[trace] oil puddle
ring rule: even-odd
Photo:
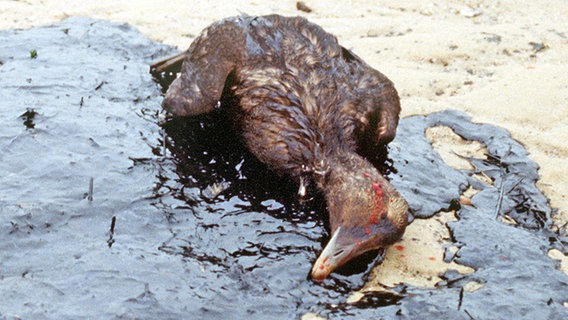
[[[35,127],[34,119],[37,114],[34,109],[28,109],[27,111],[23,113],[20,117],[23,121],[24,126],[29,129],[34,129]]]
[[[70,18],[56,25],[24,30],[0,31],[0,42],[6,45],[0,53],[0,117],[5,120],[0,135],[0,318],[188,318],[298,318],[304,315],[341,319],[382,318],[566,318],[567,279],[547,253],[551,249],[563,251],[566,240],[549,231],[552,212],[545,197],[536,189],[537,165],[528,159],[526,151],[501,128],[471,122],[466,115],[452,111],[403,119],[388,156],[389,178],[408,200],[416,218],[426,219],[441,211],[455,210],[458,221],[448,222],[452,244],[459,248],[450,260],[476,270],[468,275],[447,270],[433,288],[422,288],[402,283],[385,292],[369,291],[350,301],[349,297],[364,285],[373,266],[381,262],[382,254],[372,253],[318,285],[307,279],[312,264],[327,239],[325,206],[320,196],[312,189],[304,201],[298,201],[294,184],[264,167],[239,144],[221,110],[194,119],[170,119],[160,109],[162,89],[148,74],[149,63],[175,51],[149,40],[127,25],[83,18]],[[469,159],[473,167],[459,170],[447,165],[423,134],[429,127],[446,126],[467,140],[478,141],[487,149],[487,157]],[[470,187],[480,191],[471,196],[471,205],[460,205],[459,196]],[[500,216],[515,220],[515,225],[501,223]],[[492,181],[488,184],[474,177],[481,173]]]

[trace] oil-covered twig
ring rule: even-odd
[[[99,84],[99,85],[96,86],[94,90],[96,91],[100,89],[101,89],[102,86],[108,83],[109,82],[103,81],[102,80]]]
[[[504,199],[504,193],[505,195],[503,184],[504,186],[504,180],[502,176],[501,179],[499,187],[499,195],[498,202],[495,214],[495,218],[497,219],[500,215],[500,211],[502,207],[503,197]],[[524,177],[518,180],[506,193],[509,193],[515,189],[524,179]]]
[[[111,220],[111,222],[109,234],[109,240],[108,238],[107,243],[109,247],[110,248],[111,248],[115,241],[114,238],[114,233],[116,218],[116,216],[113,216]]]
[[[503,174],[501,174],[499,188],[498,186],[499,192],[499,194],[498,201],[495,213],[495,217],[496,219],[499,217],[502,206],[503,199],[504,193],[504,187],[503,189],[504,179]]]
[[[91,202],[92,202],[93,198],[94,179],[93,177],[90,177],[89,184],[89,190],[87,196],[88,201]]]

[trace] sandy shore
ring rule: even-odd
[[[51,23],[76,15],[131,23],[151,39],[185,49],[196,35],[210,23],[223,17],[245,13],[252,15],[274,13],[305,16],[337,36],[341,43],[355,52],[394,81],[401,95],[404,116],[427,113],[450,108],[464,111],[473,116],[474,121],[496,124],[509,130],[514,138],[523,143],[540,167],[541,180],[538,187],[551,199],[551,205],[558,209],[557,224],[561,226],[568,222],[568,160],[568,37],[568,1],[554,0],[534,2],[453,1],[445,0],[434,3],[414,0],[401,4],[397,1],[359,1],[305,2],[313,10],[310,14],[296,9],[296,1],[267,2],[259,1],[213,1],[191,2],[175,0],[164,3],[160,1],[88,1],[38,0],[12,1],[0,0],[0,29],[24,28]],[[376,284],[390,285],[403,281],[419,285],[432,286],[436,281],[438,272],[448,267],[468,272],[467,268],[443,263],[441,266],[414,266],[419,269],[396,275],[375,274]],[[431,249],[422,260],[439,261],[447,232],[444,223],[454,218],[450,213],[414,224],[410,232],[426,229],[436,237],[438,246],[422,245]],[[553,252],[552,257],[567,260],[564,255]],[[388,252],[393,258],[400,253],[393,249]],[[405,244],[409,255],[413,244]],[[402,270],[399,265],[390,270]]]

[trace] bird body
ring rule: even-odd
[[[180,77],[174,81],[166,93],[163,105],[166,110],[181,116],[191,116],[211,111],[222,97],[231,101],[227,108],[236,129],[242,136],[245,145],[257,158],[275,170],[292,177],[300,183],[300,189],[305,191],[305,184],[312,181],[324,195],[330,216],[331,240],[315,264],[311,274],[314,279],[323,279],[335,268],[363,252],[392,244],[400,238],[408,222],[406,203],[394,188],[365,157],[371,155],[394,138],[400,110],[399,98],[392,82],[385,76],[369,66],[351,51],[340,46],[336,38],[319,27],[300,17],[289,18],[276,15],[259,17],[239,16],[220,21],[206,28],[185,53],[164,61],[169,63],[183,60]]]

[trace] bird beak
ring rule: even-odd
[[[316,261],[311,271],[311,278],[317,281],[320,281],[327,277],[331,272],[349,260],[354,257],[358,244],[341,232],[341,227],[339,227],[333,234],[330,240]]]

